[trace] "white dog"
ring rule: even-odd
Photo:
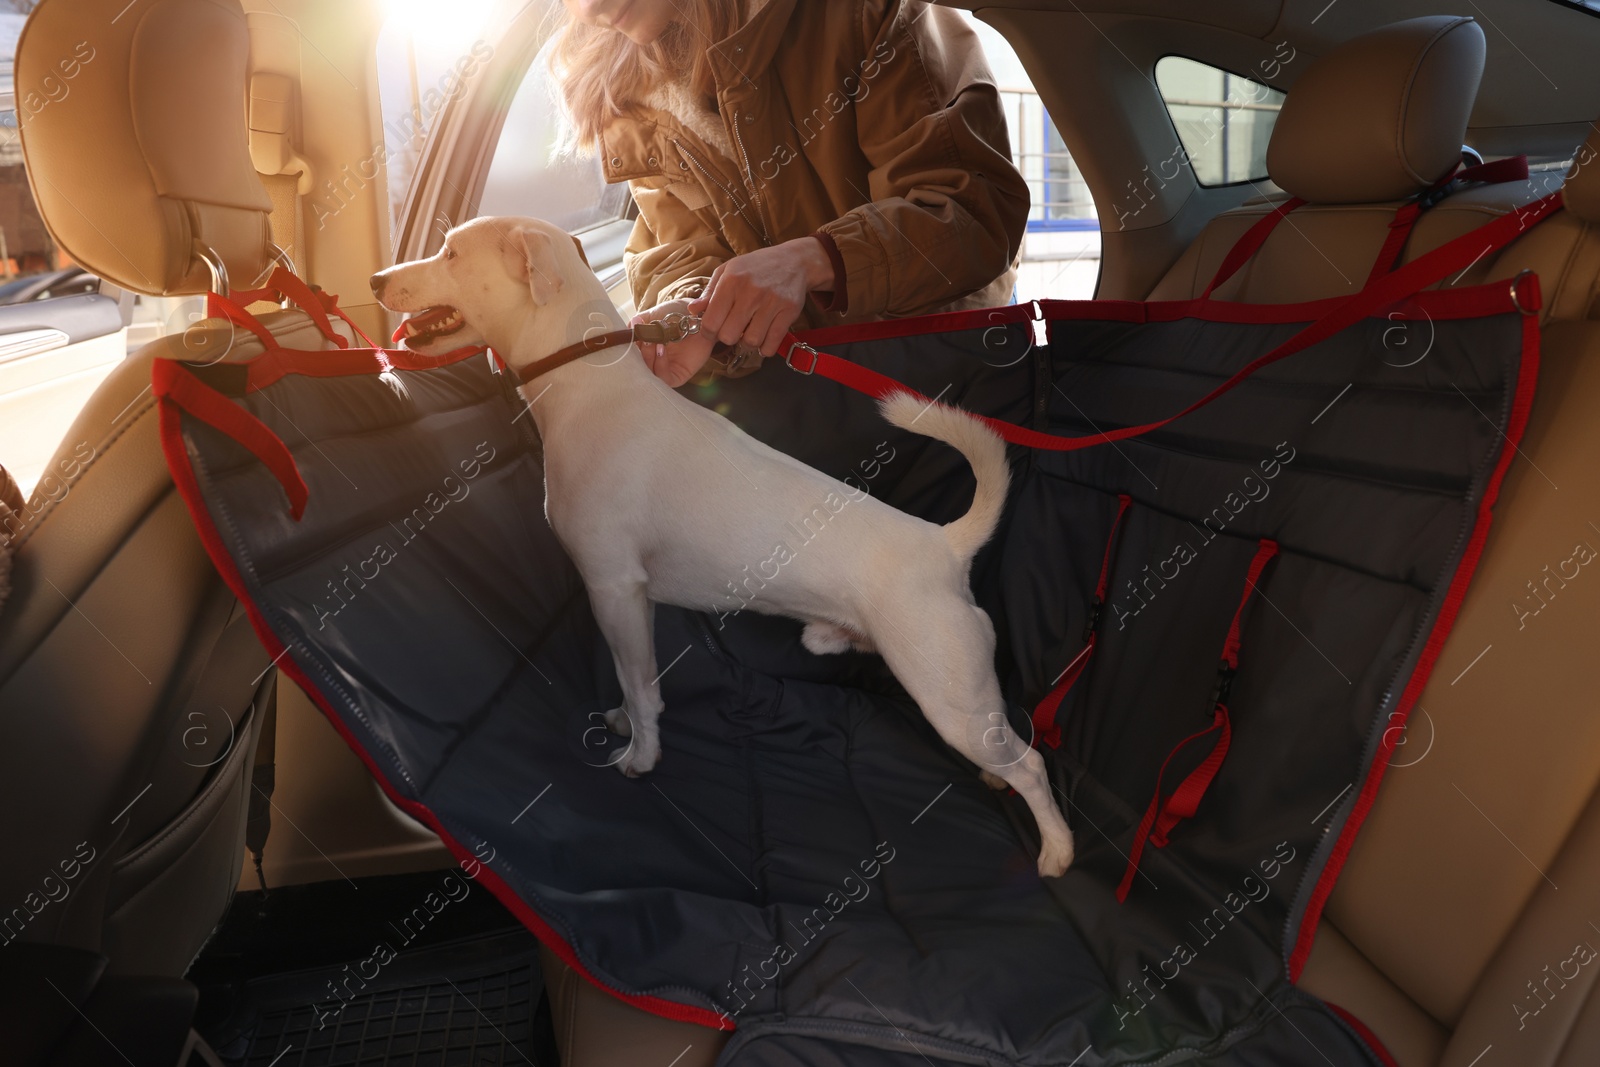
[[[650,372],[636,347],[625,345],[596,352],[537,378],[524,388],[545,447],[547,519],[586,582],[595,617],[611,649],[625,703],[605,717],[614,731],[633,740],[619,767],[631,777],[652,770],[660,756],[657,720],[662,708],[653,638],[654,602],[713,612],[743,607],[805,621],[802,643],[813,653],[877,650],[943,739],[980,767],[987,784],[1014,787],[1031,808],[1042,837],[1039,873],[1059,877],[1074,858],[1073,836],[1052,797],[1042,758],[1008,726],[993,662],[994,629],[968,589],[969,562],[997,525],[1009,482],[1003,441],[966,413],[898,394],[880,405],[891,424],[952,444],[971,462],[978,484],[969,513],[943,528],[903,513],[748,436],[728,421],[673,391]],[[407,346],[431,354],[482,343],[519,371],[599,329],[625,326],[569,234],[536,219],[482,218],[452,230],[438,255],[385,270],[372,279],[373,292],[387,309],[409,314]],[[821,531],[794,546],[799,524]],[[760,584],[748,579],[759,564]]]

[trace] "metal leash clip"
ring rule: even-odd
[[[634,339],[643,343],[670,344],[683,340],[699,332],[701,321],[699,317],[683,313],[674,312],[666,315],[658,321],[641,323],[634,327]]]

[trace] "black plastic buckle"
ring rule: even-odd
[[[1457,183],[1453,179],[1440,186],[1418,193],[1417,202],[1420,211],[1429,210],[1450,195]]]
[[[1082,636],[1083,643],[1087,644],[1097,631],[1104,605],[1103,598],[1096,597],[1091,603],[1088,618]]]
[[[1224,661],[1219,665],[1218,676],[1212,693],[1211,702],[1212,707],[1226,704],[1231,692],[1232,682],[1237,670]]]

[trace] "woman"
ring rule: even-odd
[[[715,342],[739,346],[739,354],[774,355],[786,331],[1007,303],[1029,204],[1028,187],[1012,164],[1004,115],[976,36],[954,10],[893,0],[564,0],[567,13],[550,57],[576,149],[598,152],[607,182],[628,180],[640,213],[624,256],[640,321],[683,309],[702,316],[702,333],[671,346],[647,346],[645,357],[659,377],[676,387],[702,372]],[[723,373],[754,369],[760,359],[732,360]]]

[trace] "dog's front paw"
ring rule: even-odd
[[[660,745],[646,746],[635,742],[615,765],[624,775],[631,778],[638,778],[654,769],[660,758]]]
[[[608,729],[615,734],[624,738],[632,736],[632,723],[624,707],[619,707],[610,710],[604,714],[604,720]]]
[[[1075,856],[1075,848],[1070,832],[1062,840],[1053,841],[1048,838],[1044,841],[1038,860],[1038,871],[1041,877],[1060,877],[1068,870]]]

